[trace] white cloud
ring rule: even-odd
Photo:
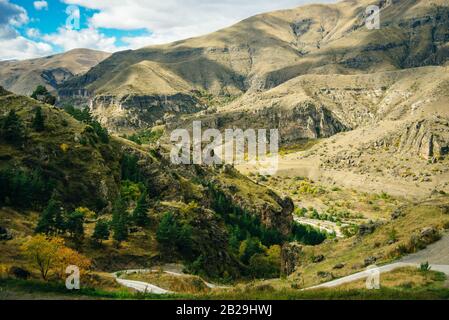
[[[33,5],[36,10],[48,9],[48,5],[47,1],[34,1]]]
[[[8,26],[13,26],[15,27],[20,26],[28,22],[29,20],[26,10],[24,8],[14,4],[10,3],[9,0],[0,0],[0,28]]]
[[[18,60],[40,57],[52,54],[54,49],[48,44],[43,42],[33,41],[21,36],[16,37],[8,39],[0,39],[0,47],[2,48],[0,51],[0,60],[5,60],[20,59]]]
[[[111,52],[125,49],[127,48],[120,48],[115,45],[116,39],[115,37],[108,37],[101,33],[97,30],[93,28],[77,30],[72,30],[65,28],[59,28],[57,33],[50,34],[42,36],[42,39],[53,45],[58,46],[65,50],[65,51],[77,48],[87,48]]]
[[[218,1],[212,0],[118,0],[60,0],[68,5],[75,5],[96,10],[87,22],[90,27],[86,29],[72,30],[62,27],[53,33],[42,35],[38,29],[30,28],[26,29],[26,37],[19,34],[16,28],[24,25],[30,21],[25,9],[6,0],[0,0],[0,60],[7,59],[23,59],[52,54],[57,47],[66,50],[77,48],[88,48],[111,52],[128,49],[135,49],[149,45],[165,43],[208,33],[230,25],[255,14],[281,9],[289,8],[312,2],[335,2],[335,0],[225,0]],[[117,37],[110,37],[100,32],[98,28],[110,28],[124,30],[146,29],[150,35],[132,37],[126,36],[120,39],[125,46],[117,46]],[[38,10],[48,9],[48,1],[33,1],[34,7]]]
[[[26,35],[30,38],[39,38],[41,35],[39,30],[35,28],[30,28],[26,30]]]
[[[19,6],[11,3],[7,0],[0,0],[0,60],[23,59],[33,58],[53,53],[53,48],[49,45],[43,42],[37,41],[33,41],[22,36],[18,32],[14,27],[19,27],[27,23],[29,20],[26,10]]]
[[[147,41],[144,45],[163,43],[200,35],[208,33],[230,25],[255,14],[270,11],[295,7],[305,3],[318,2],[335,2],[335,0],[253,0],[223,0],[219,1],[207,0],[149,0],[145,1],[139,0],[62,0],[68,4],[77,5],[92,9],[98,10],[89,21],[94,28],[112,28],[128,30],[144,28],[153,33],[148,37],[138,37],[134,40],[127,38],[123,40],[143,44],[143,40]]]

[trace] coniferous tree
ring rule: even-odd
[[[39,96],[45,96],[49,94],[49,93],[45,86],[39,85],[38,85],[30,97],[37,100]]]
[[[31,98],[35,99],[48,104],[53,105],[56,103],[56,98],[48,92],[47,88],[45,86],[39,85],[39,87],[38,85],[33,93],[32,92]]]
[[[123,240],[124,242],[128,237],[128,215],[126,209],[126,204],[120,196],[116,201],[114,205],[112,219],[112,226],[113,236],[114,240],[120,244]]]
[[[22,121],[18,116],[15,111],[16,110],[11,110],[8,114],[3,123],[2,128],[2,135],[7,142],[14,143],[20,143],[24,140],[25,134],[24,127]]]
[[[62,234],[65,230],[65,225],[63,217],[63,210],[61,202],[56,200],[55,196],[52,196],[46,208],[42,213],[38,222],[37,226],[35,230],[36,233],[41,233],[49,235],[53,235]]]
[[[149,221],[148,212],[149,209],[149,205],[147,199],[147,194],[146,189],[144,189],[137,203],[137,205],[133,212],[132,218],[134,222],[137,226],[143,227],[147,225],[148,225]]]
[[[103,240],[108,240],[110,235],[109,225],[107,221],[104,220],[100,220],[96,223],[92,237],[97,243],[101,244]]]
[[[171,252],[172,250],[176,250],[180,253],[185,256],[190,256],[192,249],[192,230],[191,226],[185,223],[178,222],[176,218],[173,213],[167,212],[163,217],[160,222],[156,235],[157,241],[161,245],[163,250],[167,252]]]
[[[37,132],[41,132],[45,130],[44,118],[42,114],[42,109],[41,107],[37,107],[35,111],[35,115],[33,121],[32,126]]]
[[[66,231],[67,231],[75,242],[80,243],[81,243],[84,237],[84,225],[85,217],[83,213],[78,211],[74,211],[67,216],[67,220],[65,226]]]

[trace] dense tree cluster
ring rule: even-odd
[[[35,99],[44,103],[52,105],[55,105],[56,101],[56,97],[50,94],[46,87],[41,85],[37,86],[33,93],[32,92],[31,98]]]
[[[278,277],[280,273],[280,245],[287,241],[298,241],[305,244],[315,245],[323,242],[326,238],[325,234],[311,227],[294,224],[292,233],[289,237],[285,237],[276,230],[267,228],[263,225],[258,217],[247,212],[234,204],[227,198],[225,194],[212,185],[209,185],[209,190],[211,197],[214,201],[212,205],[214,210],[223,218],[228,227],[229,235],[229,245],[232,252],[237,255],[242,263],[247,267],[246,271],[248,275],[258,278]]]
[[[143,177],[140,169],[138,165],[138,157],[134,155],[130,154],[131,155],[125,154],[124,154],[121,160],[121,175],[122,181],[128,180],[134,182],[138,183],[139,182],[143,182]]]
[[[190,257],[192,250],[192,227],[188,224],[178,220],[174,214],[170,212],[166,212],[160,222],[157,230],[156,237],[159,244],[161,248],[165,253],[169,253],[174,251],[179,252],[185,257]]]
[[[51,195],[55,185],[54,181],[45,178],[40,170],[26,171],[21,169],[7,168],[0,171],[0,205],[4,204],[26,209],[31,208],[37,209],[43,206],[45,206]]]
[[[107,129],[101,126],[99,122],[94,119],[87,107],[82,109],[77,109],[70,105],[64,107],[64,110],[74,118],[79,121],[85,123],[90,126],[86,130],[95,134],[99,138],[102,143],[109,143],[109,134]]]

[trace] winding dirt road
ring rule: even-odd
[[[135,290],[144,293],[165,294],[175,293],[149,283],[139,281],[123,279],[120,278],[120,275],[125,274],[142,274],[146,273],[159,271],[159,269],[135,269],[131,270],[125,270],[112,273],[118,283],[124,286]],[[182,272],[183,267],[181,265],[171,264],[160,267],[164,273],[178,277],[188,276],[189,275]],[[208,288],[213,289],[221,288],[222,289],[229,288],[225,286],[221,286],[208,282],[201,278],[201,279]]]
[[[420,267],[421,263],[429,262],[431,270],[445,273],[449,278],[449,235],[446,234],[441,240],[414,254],[409,255],[394,263],[378,267],[377,270],[380,274],[393,271],[393,270],[404,267]],[[367,270],[361,272],[328,282],[308,288],[305,290],[315,289],[330,288],[335,287],[355,281],[365,279],[372,274],[373,270]]]

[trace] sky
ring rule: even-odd
[[[20,60],[46,56],[78,48],[86,48],[112,52],[139,48],[150,45],[166,43],[212,32],[231,25],[241,20],[256,14],[281,9],[293,8],[307,3],[334,2],[333,0],[38,0],[0,0],[0,60]]]

